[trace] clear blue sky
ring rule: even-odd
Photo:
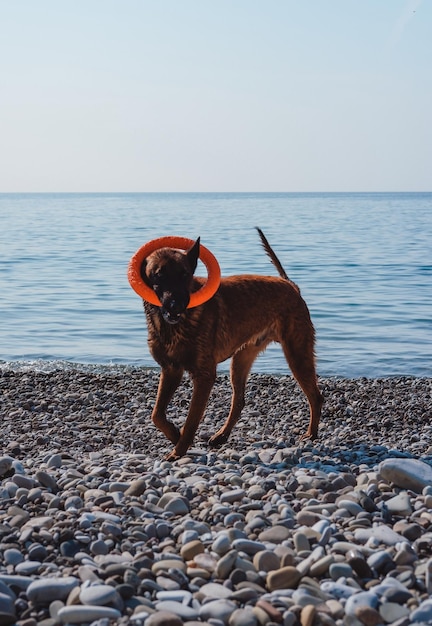
[[[67,191],[423,191],[432,190],[432,0],[0,0],[0,192]]]

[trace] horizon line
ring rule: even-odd
[[[49,194],[56,195],[105,195],[120,194],[125,195],[129,194],[168,195],[168,194],[185,195],[192,194],[211,195],[222,194],[237,195],[254,194],[254,195],[279,194],[340,194],[411,194],[415,193],[420,194],[428,194],[432,193],[432,189],[428,190],[412,190],[406,189],[404,190],[376,190],[350,191],[346,190],[342,191],[331,190],[305,191],[300,190],[292,191],[273,190],[261,191],[231,191],[227,190],[211,191],[199,191],[195,190],[183,191],[123,191],[119,190],[103,191],[9,191],[0,191],[0,195],[45,195]]]

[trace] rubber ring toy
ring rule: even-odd
[[[168,247],[186,250],[190,248],[195,242],[187,238],[175,236],[165,236],[150,241],[145,244],[134,254],[130,260],[127,273],[129,282],[133,290],[146,301],[156,306],[160,306],[161,304],[156,294],[143,280],[140,272],[143,261],[153,252],[161,248]],[[220,283],[221,273],[219,263],[213,254],[206,248],[201,244],[199,258],[206,267],[208,275],[207,281],[198,291],[191,294],[189,303],[187,308],[192,308],[200,305],[209,300],[215,293],[219,287]]]

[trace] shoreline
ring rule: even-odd
[[[110,373],[121,373],[127,371],[151,371],[160,372],[160,366],[155,362],[150,365],[142,363],[110,363],[84,362],[61,359],[51,359],[37,358],[35,359],[22,359],[12,360],[0,359],[0,372],[9,370],[16,371],[33,370],[39,372],[45,372],[74,370],[87,372]],[[402,373],[398,372],[390,374],[372,375],[362,375],[322,374],[318,372],[318,378],[326,380],[330,379],[353,380],[382,380],[398,378],[403,379],[432,379],[432,375],[409,373]],[[249,375],[258,376],[267,376],[276,378],[283,377],[292,377],[291,371],[287,366],[285,371],[254,371]],[[217,370],[217,376],[229,375],[229,360],[222,363],[228,367]]]

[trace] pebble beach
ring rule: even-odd
[[[299,441],[308,424],[308,405],[292,377],[252,374],[247,385],[246,407],[227,444],[218,449],[207,448],[206,440],[226,418],[230,400],[229,376],[219,375],[195,443],[186,456],[171,464],[163,460],[172,445],[154,428],[150,418],[160,372],[147,368],[74,366],[41,370],[3,365],[0,369],[0,625],[49,626],[68,624],[159,626],[360,626],[432,624],[432,378],[397,377],[381,379],[319,378],[320,387],[326,397],[318,441]],[[191,396],[191,384],[186,377],[168,409],[171,420],[183,424]]]

